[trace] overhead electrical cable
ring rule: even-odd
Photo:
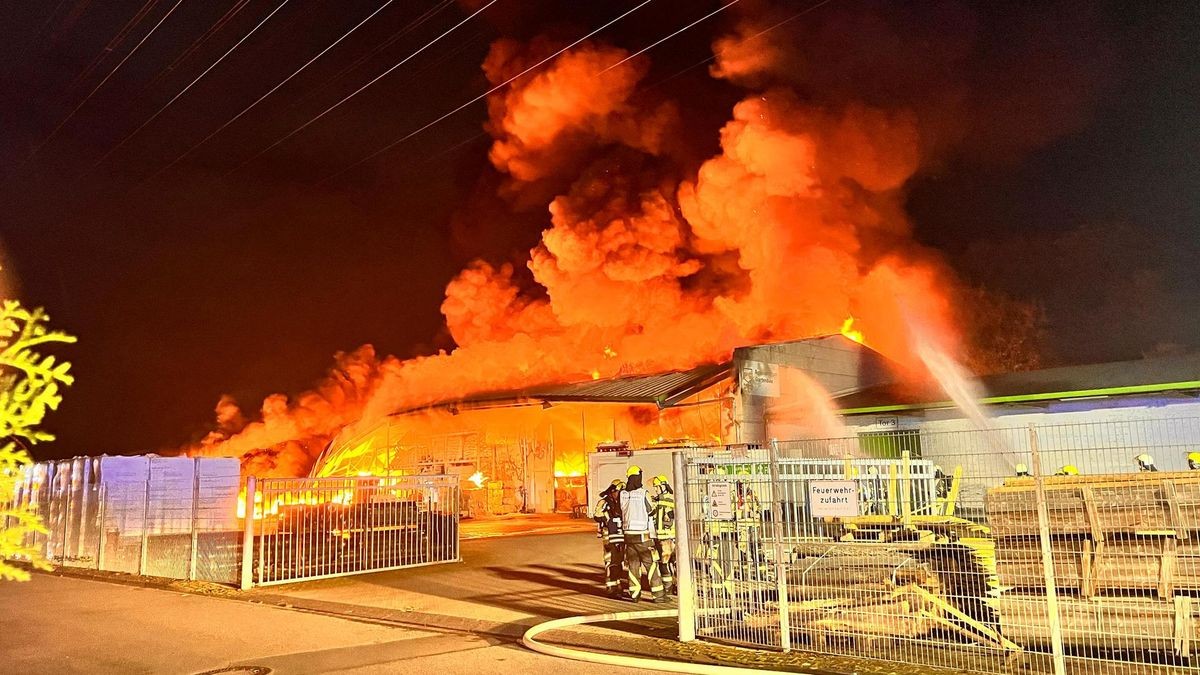
[[[834,0],[821,0],[813,5],[752,35],[735,41],[738,44],[754,39],[772,31],[792,21],[833,1]],[[701,61],[650,85],[646,88],[653,88],[680,75],[714,59],[728,50],[728,46]],[[480,132],[460,142],[445,150],[430,156],[426,161],[452,152],[486,135],[486,132]],[[376,153],[322,180],[324,182],[344,173],[380,154]],[[618,63],[606,68],[604,72],[613,67],[650,49],[678,33],[678,32],[655,43]],[[708,18],[707,15],[691,25]]]
[[[285,6],[291,0],[283,0],[282,2],[207,68],[138,127],[124,138],[114,147],[108,151],[94,164],[93,168],[100,165],[110,156],[122,147],[142,130],[156,119],[170,106],[210,72]]]
[[[178,0],[137,44],[116,65],[75,107],[31,153],[28,158],[31,159],[56,136],[59,132],[79,111],[138,50],[171,15],[184,0]]]
[[[437,4],[427,10],[391,35],[387,40],[373,48],[370,52],[361,56],[315,87],[292,103],[289,108],[294,107],[310,98],[347,74],[361,66],[382,51],[389,47],[409,33],[423,25],[443,10],[455,4],[456,0],[441,0]]]
[[[366,83],[317,115],[251,157],[243,161],[225,174],[227,176],[288,140],[342,105],[445,37],[497,2],[499,0],[490,0],[488,2],[459,22]]]
[[[167,77],[184,61],[199,49],[228,23],[232,20],[249,4],[249,0],[238,0],[202,34],[196,39],[168,65],[164,68],[147,84],[146,88],[151,89],[158,85],[163,79]]]
[[[151,179],[168,170],[184,159],[198,148],[227,128],[256,106],[290,81],[373,18],[394,2],[394,0],[386,0],[384,3],[338,38],[315,55],[284,79],[201,140],[190,147],[182,154],[150,177]]]
[[[117,50],[128,36],[154,8],[160,0],[147,0],[138,10],[120,29],[117,33],[101,50],[84,69],[81,73],[74,78],[67,86],[68,93],[72,91],[91,75],[107,57]]]
[[[673,38],[716,15],[741,2],[741,0],[733,0],[694,21],[663,37],[638,51],[631,54],[602,70],[599,74],[602,74],[625,63],[634,58]]]
[[[492,94],[528,73],[553,59],[633,12],[648,4],[652,0],[646,0],[597,29],[547,57],[532,66],[436,119],[396,140],[345,168],[319,181],[325,182],[381,155],[398,145],[409,140],[442,121]],[[722,6],[604,69],[601,73],[606,72],[682,33],[698,24],[739,3],[742,0],[731,0]]]
[[[733,41],[738,45],[760,37],[781,27],[833,1],[834,0],[820,0],[820,1],[752,35]],[[705,58],[683,69],[648,86],[648,88],[653,88],[673,79],[696,68],[712,61],[727,51],[728,47],[717,51]]]
[[[404,136],[339,171],[324,178],[319,182],[324,182],[340,175],[386,152],[397,145],[406,141],[490,95],[548,62],[647,5],[654,0],[643,0],[642,2],[611,20],[524,70],[463,104]]]

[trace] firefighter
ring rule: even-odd
[[[653,542],[654,523],[651,517],[653,506],[650,497],[642,483],[642,472],[638,466],[634,465],[627,470],[626,489],[620,492],[621,521],[624,538],[624,555],[631,601],[637,603],[643,594],[642,573],[644,568],[649,591],[655,602],[665,602],[665,592],[656,561]]]
[[[1200,452],[1192,452],[1187,455],[1187,463],[1190,470],[1200,470]]]
[[[760,561],[760,546],[759,529],[761,525],[762,509],[757,496],[749,485],[741,480],[736,483],[735,525],[737,548],[743,561],[750,567],[756,567]]]
[[[1155,465],[1153,457],[1146,453],[1141,453],[1134,458],[1141,472],[1157,472],[1158,470]]]
[[[660,574],[666,593],[676,594],[675,577],[675,497],[666,475],[658,475],[651,482],[657,493],[652,499],[653,507],[652,515],[654,523],[654,542],[657,555]]]
[[[948,497],[951,488],[952,478],[946,474],[940,465],[935,465],[934,469],[935,491],[938,498],[944,499]]]
[[[1028,477],[1031,475],[1029,469],[1027,465],[1023,463],[1018,463],[1015,467],[1017,477]]]
[[[603,560],[605,568],[605,588],[609,597],[618,598],[622,595],[621,585],[625,579],[624,564],[624,543],[621,525],[620,493],[625,487],[625,483],[617,478],[601,494],[601,499],[597,502],[593,515],[598,527],[598,538],[602,538],[603,548]]]

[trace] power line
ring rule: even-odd
[[[356,69],[409,33],[423,25],[443,10],[455,4],[455,0],[440,0],[437,4],[430,8],[394,33],[385,41],[377,46],[368,53],[362,56],[343,68],[337,73],[303,95],[290,105],[289,108],[294,107],[307,100],[311,97],[348,73]]]
[[[224,175],[228,176],[286,141],[317,121],[398,68],[494,4],[498,0],[490,0],[488,2],[458,23],[383,72],[371,80],[306,122],[251,157],[243,161]]]
[[[339,171],[324,178],[320,182],[325,182],[342,174],[386,152],[397,145],[406,141],[479,101],[543,65],[558,56],[647,5],[654,0],[643,0],[642,2],[568,45],[476,97],[439,117]]]
[[[98,167],[110,156],[122,147],[148,125],[199,81],[218,65],[286,5],[291,0],[284,0],[281,3],[213,63],[138,127],[113,148],[108,151],[94,164],[93,168]]]
[[[231,21],[249,4],[249,0],[237,0],[232,6],[182,52],[168,65],[163,69],[146,85],[144,89],[153,89],[178,66],[201,47],[227,24]]]
[[[739,3],[742,0],[731,0],[731,1],[668,35],[663,37],[638,51],[609,66],[600,72],[599,75],[605,73],[612,69],[617,67],[690,29],[700,23],[714,16]]]
[[[820,0],[820,1],[750,36],[734,41],[739,45],[762,36],[783,26],[833,1],[834,0]],[[726,47],[691,65],[675,73],[652,84],[648,88],[656,87],[696,68],[712,61],[727,51],[730,47]]]
[[[84,80],[113,52],[121,45],[129,34],[154,8],[160,0],[147,0],[135,14],[125,23],[114,37],[103,47],[98,55],[92,59],[82,72],[73,79],[68,85],[68,93]]]
[[[454,110],[343,169],[322,179],[322,183],[337,177],[383,154],[395,146],[408,140],[432,126],[503,87],[532,69],[553,58],[594,34],[594,32],[583,38],[523,72]],[[638,56],[740,2],[740,0],[732,0],[726,4],[604,69],[601,73],[606,72]],[[752,35],[737,41],[738,44],[754,39],[779,28],[833,1],[821,0],[813,5]],[[655,87],[716,58],[729,48],[725,47],[701,61],[649,86]],[[483,135],[479,134],[440,154],[451,151]],[[637,5],[630,12],[640,9],[641,5]],[[626,15],[621,15],[612,22],[619,20]]]
[[[97,92],[133,55],[182,3],[184,0],[178,0],[168,11],[134,47],[75,107],[55,128],[47,138],[33,150],[27,159],[32,159],[44,147],[51,142],[56,135]]]
[[[394,0],[386,0],[383,4],[341,36],[314,56],[288,76],[204,138],[189,148],[181,155],[146,180],[151,180],[160,174],[168,170],[184,159],[198,148],[234,123],[244,115],[276,91],[285,85],[312,64],[348,37],[394,2]]]

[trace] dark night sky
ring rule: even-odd
[[[484,104],[477,104],[381,157],[325,182],[327,177],[486,90],[479,64],[497,36],[527,37],[548,30],[577,37],[633,4],[503,1],[301,134],[231,173],[238,165],[466,16],[460,4],[399,0],[278,92],[172,169],[159,171],[379,6],[383,0],[293,0],[234,53],[121,148],[102,158],[272,10],[277,0],[252,0],[190,54],[185,53],[235,2],[185,2],[47,144],[33,151],[174,2],[154,2],[147,18],[92,72],[80,77],[144,1],[5,2],[0,19],[0,251],[26,302],[46,306],[57,325],[81,337],[68,351],[79,380],[48,425],[61,439],[37,450],[41,456],[144,451],[180,445],[204,433],[219,395],[229,393],[250,408],[268,392],[298,392],[322,375],[333,352],[371,342],[381,352],[406,356],[448,346],[438,310],[446,282],[473,257],[520,260],[546,221],[544,208],[484,223],[463,215],[487,174]],[[994,161],[963,150],[914,178],[908,203],[920,241],[943,250],[965,278],[1045,306],[1049,359],[1065,362],[1131,358],[1160,349],[1200,347],[1197,299],[1200,200],[1200,7],[1185,3],[1086,3],[1094,27],[1063,45],[1104,80],[1075,130],[1013,161]],[[711,144],[739,93],[696,68],[661,85]],[[640,48],[721,4],[659,0],[603,38],[627,48]],[[705,23],[651,52],[653,84],[710,55],[710,39],[729,19]],[[1035,6],[979,6],[986,40],[1006,41],[1027,27]],[[391,41],[430,9],[437,13]],[[1054,11],[1072,13],[1084,4],[1066,4]],[[801,20],[820,22],[821,8]],[[776,3],[802,9],[812,2]]]

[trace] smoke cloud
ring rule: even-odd
[[[317,388],[292,400],[277,394],[263,402],[259,420],[245,425],[240,409],[224,398],[218,408],[218,429],[191,451],[243,457],[247,472],[303,474],[332,437],[349,424],[363,431],[388,414],[484,392],[638,372],[654,372],[725,360],[737,345],[837,333],[849,316],[873,346],[913,374],[921,369],[906,326],[914,324],[943,351],[963,354],[955,302],[968,295],[940,254],[916,243],[905,207],[905,185],[922,169],[967,146],[993,148],[997,157],[1009,156],[1073,127],[1063,115],[1013,138],[999,120],[979,112],[996,98],[980,95],[950,74],[990,72],[990,62],[978,64],[979,34],[973,14],[955,5],[913,8],[837,8],[751,39],[786,15],[760,4],[715,39],[712,76],[743,92],[719,132],[719,152],[697,164],[686,159],[713,140],[686,137],[680,117],[702,102],[661,100],[640,90],[653,64],[619,47],[584,43],[488,99],[490,158],[505,198],[515,204],[554,190],[544,202],[550,221],[527,260],[530,282],[510,264],[474,261],[448,284],[442,309],[455,350],[403,361],[378,357],[369,346],[337,357],[337,365]],[[497,40],[482,67],[490,83],[500,83],[559,48],[551,39]],[[1064,95],[1038,113],[1070,108]],[[1020,101],[1027,91],[1004,92]],[[997,127],[981,134],[979,123]]]

